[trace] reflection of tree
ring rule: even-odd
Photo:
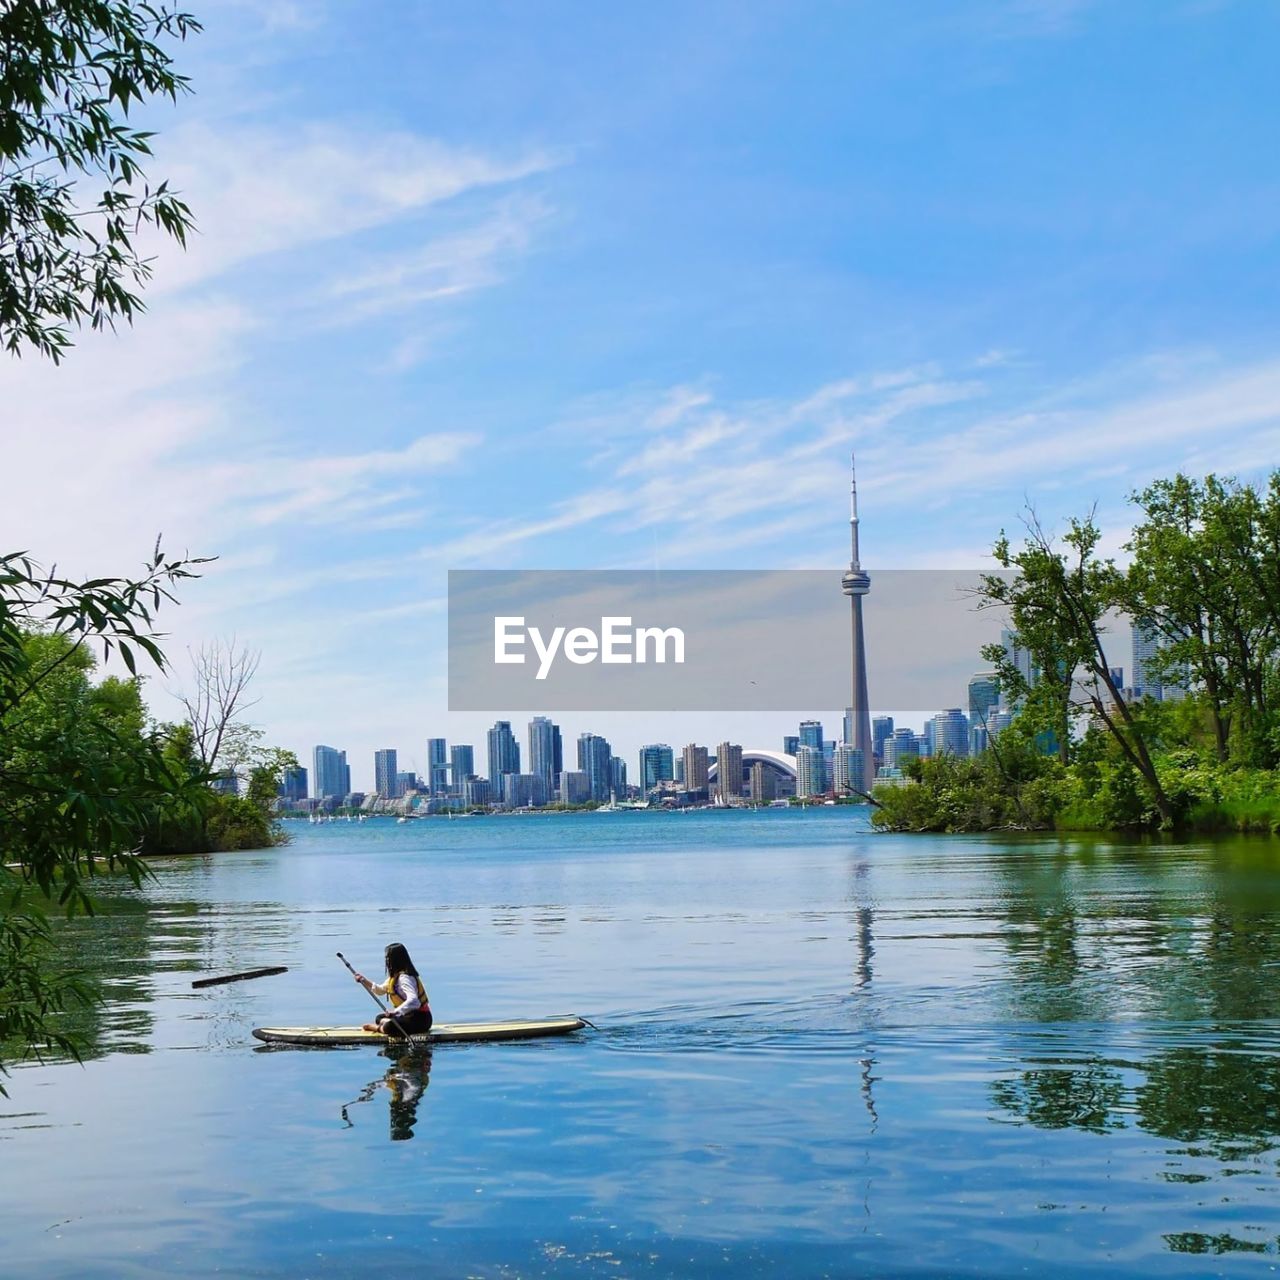
[[[1127,1127],[1120,1114],[1126,1090],[1119,1072],[1101,1060],[1089,1060],[1077,1065],[1042,1066],[1023,1072],[1014,1079],[993,1082],[990,1095],[995,1106],[1024,1122],[1046,1129],[1076,1128],[1095,1133],[1111,1132]]]
[[[349,1116],[349,1107],[372,1100],[382,1086],[386,1086],[389,1093],[389,1109],[390,1137],[392,1141],[410,1140],[413,1136],[420,1102],[429,1084],[432,1056],[430,1049],[404,1051],[394,1045],[380,1051],[382,1056],[391,1060],[392,1064],[385,1073],[366,1085],[357,1098],[342,1107],[342,1118],[348,1127],[355,1127]]]
[[[1146,1081],[1137,1089],[1136,1098],[1140,1126],[1153,1134],[1208,1148],[1200,1154],[1210,1154],[1225,1162],[1270,1150],[1280,1135],[1280,1064],[1273,1056],[1235,1051],[1229,1045],[1208,1048],[1184,1047],[1157,1054],[1146,1067]]]

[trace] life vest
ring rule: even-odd
[[[421,1006],[424,1010],[429,1008],[429,999],[424,985],[419,975],[414,977]],[[393,1008],[397,1008],[404,1003],[404,998],[399,993],[396,981],[393,980],[388,994]],[[402,975],[396,975],[397,979]]]

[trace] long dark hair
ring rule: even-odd
[[[395,977],[403,973],[407,973],[417,978],[419,975],[407,950],[401,942],[394,942],[387,945],[385,952],[386,971],[389,977]]]

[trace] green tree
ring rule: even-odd
[[[991,649],[983,655],[997,661],[1001,681],[1009,680],[1015,692],[1026,689],[1024,714],[1040,712],[1057,738],[1061,762],[1069,763],[1073,714],[1085,711],[1104,727],[1126,761],[1143,778],[1163,825],[1175,825],[1176,815],[1153,758],[1139,712],[1126,701],[1113,676],[1103,643],[1106,616],[1124,602],[1124,575],[1112,561],[1097,556],[1100,534],[1093,516],[1071,520],[1059,547],[1031,512],[1023,547],[1015,550],[1002,532],[992,552],[1005,574],[984,575],[980,604],[1008,610],[1017,646],[1029,650],[1038,670],[1038,681],[1030,690],[1008,661]],[[1032,696],[1042,690],[1038,704]]]
[[[140,233],[153,226],[182,244],[193,223],[189,208],[163,181],[152,187],[140,165],[151,155],[151,133],[128,124],[130,109],[150,99],[174,99],[189,88],[160,42],[183,39],[201,28],[190,15],[165,4],[122,0],[8,0],[0,6],[0,343],[14,354],[30,348],[57,361],[71,342],[71,329],[87,324],[96,329],[131,319],[143,307],[138,291],[152,272],[140,249]]]
[[[0,871],[0,1042],[36,1048],[45,1043],[73,1053],[75,1047],[59,1029],[56,1014],[84,993],[74,980],[48,972],[49,910],[57,905],[69,913],[93,913],[89,882],[103,871],[123,871],[138,883],[146,872],[137,852],[141,835],[159,806],[194,789],[190,778],[172,770],[158,735],[143,732],[145,717],[136,680],[91,683],[96,654],[118,654],[132,673],[140,655],[162,670],[166,664],[154,630],[156,611],[199,561],[167,559],[158,547],[141,578],[75,582],[42,572],[22,554],[0,557]]]

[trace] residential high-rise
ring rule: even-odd
[[[578,772],[586,775],[590,800],[602,803],[609,799],[611,783],[610,763],[612,756],[610,744],[601,736],[585,731],[577,739],[577,756]]]
[[[820,721],[812,720],[807,720],[800,723],[798,736],[799,744],[814,747],[821,751],[823,745],[823,727]]]
[[[640,747],[639,755],[639,785],[642,792],[646,793],[657,786],[661,781],[670,781],[674,779],[674,754],[672,748],[665,744],[651,744]]]
[[[628,787],[627,778],[627,767],[625,761],[620,757],[615,755],[610,757],[609,765],[610,791],[614,797],[625,796]]]
[[[462,794],[467,780],[475,774],[473,746],[467,745],[456,745],[450,749],[450,779],[452,791],[456,794]]]
[[[743,772],[742,749],[741,745],[722,742],[717,748],[717,779],[720,795],[726,802],[736,800],[741,797],[744,779]]]
[[[560,780],[559,797],[561,802],[567,804],[582,804],[588,802],[591,798],[591,793],[588,776],[584,771],[561,771]]]
[[[1028,687],[1035,685],[1035,671],[1030,651],[1015,644],[1015,632],[1007,627],[1001,630],[1001,644],[1005,651],[1006,659],[1018,672]]]
[[[687,791],[707,793],[709,785],[709,753],[706,747],[691,743],[685,746],[682,753],[684,775],[683,784]]]
[[[882,716],[874,718],[872,726],[874,756],[883,762],[884,742],[894,734],[894,719],[890,716]]]
[[[801,743],[796,754],[797,769],[796,796],[802,799],[822,795],[826,792],[823,756],[821,749]]]
[[[442,797],[448,794],[449,789],[448,770],[448,758],[446,738],[429,738],[427,744],[428,763],[427,770],[428,794],[433,797]]]
[[[892,736],[885,741],[883,749],[883,765],[890,768],[901,768],[906,759],[920,756],[920,739],[911,729],[903,727],[895,729]]]
[[[520,773],[520,751],[509,721],[499,720],[487,733],[488,761],[488,775],[493,795],[501,795],[503,776],[508,773]]]
[[[969,752],[969,721],[961,709],[953,708],[937,713],[932,719],[932,755],[937,756],[948,754],[956,756],[967,756]]]
[[[395,798],[398,766],[397,749],[382,749],[375,752],[375,794],[382,799]]]
[[[532,807],[539,807],[547,803],[549,796],[543,777],[537,774],[523,774],[509,773],[503,776],[503,788],[502,799],[504,806],[510,809]]]
[[[350,774],[345,752],[325,745],[316,745],[313,750],[312,784],[314,798],[322,800],[326,798],[343,799],[350,791]]]
[[[551,795],[555,786],[556,765],[555,758],[558,727],[546,716],[536,716],[528,723],[529,772],[541,778],[546,796]]]
[[[995,671],[986,671],[973,674],[968,683],[968,713],[971,723],[980,724],[984,722],[988,714],[1000,701],[1000,689],[998,675]]]
[[[291,767],[284,771],[278,793],[281,798],[291,801],[306,800],[308,791],[308,771],[304,766]]]
[[[752,803],[757,804],[767,804],[775,798],[776,791],[774,779],[774,771],[766,766],[762,761],[756,761],[751,765],[749,773],[749,792]]]
[[[851,656],[852,678],[851,717],[853,728],[851,744],[860,750],[864,769],[863,784],[859,789],[867,794],[871,791],[874,769],[866,664],[862,601],[870,588],[869,575],[861,568],[859,546],[859,521],[857,509],[856,468],[851,455],[850,527],[851,531],[851,568],[842,576],[842,591],[849,597],[851,605]]]
[[[1152,627],[1136,621],[1131,626],[1132,659],[1131,668],[1132,686],[1138,698],[1147,697],[1157,701],[1163,700],[1163,685],[1159,660],[1160,637]]]
[[[420,790],[420,781],[414,771],[402,771],[396,774],[395,788],[393,793],[395,798],[402,798],[411,792]]]
[[[862,755],[859,749],[843,742],[835,748],[832,763],[831,788],[837,796],[855,796],[862,794],[861,785],[864,775]]]

